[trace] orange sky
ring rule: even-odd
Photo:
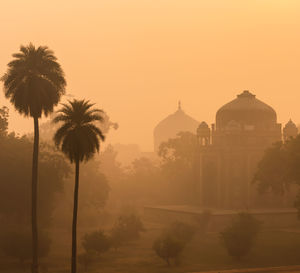
[[[295,122],[300,123],[300,0],[294,0],[162,0],[54,0],[50,1],[32,0],[1,0],[0,13],[1,36],[0,43],[0,75],[5,72],[7,63],[11,58],[11,54],[19,50],[19,44],[27,44],[31,41],[37,45],[47,45],[54,50],[66,74],[68,84],[67,91],[79,98],[86,98],[96,102],[120,125],[119,130],[109,135],[107,142],[138,143],[145,152],[153,149],[152,130],[158,122],[177,108],[177,100],[181,100],[185,111],[199,121],[213,122],[216,110],[243,90],[248,89],[277,110],[279,122],[285,122],[291,117]],[[22,118],[11,110],[11,129],[21,133],[31,130],[33,121]],[[8,103],[0,93],[0,105]]]

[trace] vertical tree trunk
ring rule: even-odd
[[[39,143],[39,129],[38,118],[34,116],[34,143],[33,150],[32,171],[32,225],[32,272],[34,273],[38,273],[38,235],[37,214],[37,197],[38,175],[38,165]]]
[[[75,179],[74,198],[73,216],[72,233],[72,254],[71,269],[71,273],[76,273],[77,257],[77,218],[78,204],[78,200],[79,180],[79,161],[80,160],[76,159],[75,165]]]

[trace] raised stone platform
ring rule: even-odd
[[[204,211],[210,211],[211,215],[211,219],[209,225],[209,230],[214,231],[218,231],[224,228],[230,221],[235,214],[246,210],[231,210],[207,208],[203,208],[195,206],[179,205],[172,206],[148,206],[144,207],[145,216],[151,221],[164,223],[176,221],[182,221],[190,223],[198,223]],[[289,208],[287,209],[251,209],[246,211],[255,216],[258,220],[262,221],[264,227],[273,228],[284,228],[300,226],[300,222],[297,217],[297,210]]]

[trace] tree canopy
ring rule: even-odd
[[[5,123],[0,125],[1,129],[5,134],[1,135],[0,148],[1,151],[0,156],[0,217],[5,217],[7,224],[20,225],[27,225],[30,221],[31,180],[30,176],[31,170],[31,163],[28,159],[32,154],[32,140],[24,136],[22,137],[17,136],[13,133],[8,134]],[[51,220],[51,215],[54,208],[55,194],[63,190],[63,182],[70,172],[69,164],[65,161],[64,157],[51,146],[45,144],[41,145],[40,160],[40,167],[39,178],[40,180],[38,201],[39,205],[39,214],[41,218],[41,225],[49,224]],[[3,117],[0,113],[0,121]]]
[[[256,172],[254,176],[253,182],[258,184],[258,188],[261,193],[269,191],[273,192],[277,194],[284,194],[288,192],[293,185],[300,186],[300,138],[299,134],[296,138],[292,138],[285,142],[278,142],[274,144],[271,148],[267,149],[263,157],[259,163]],[[300,201],[298,206],[296,201],[296,207],[300,210]]]
[[[38,118],[43,114],[47,115],[53,111],[53,107],[58,104],[61,97],[65,91],[66,82],[61,67],[53,53],[47,46],[43,46],[35,47],[32,43],[27,46],[20,46],[20,52],[13,54],[14,59],[8,63],[8,70],[1,79],[4,83],[4,91],[5,95],[15,107],[18,112],[27,116]]]

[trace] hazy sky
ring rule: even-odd
[[[279,122],[286,122],[290,118],[300,124],[300,0],[294,0],[168,0],[87,0],[83,1],[69,0],[36,1],[32,0],[0,0],[0,24],[1,28],[0,51],[0,75],[4,73],[12,53],[18,51],[19,45],[31,42],[37,45],[47,45],[54,50],[65,72],[68,84],[67,91],[77,98],[86,98],[95,102],[109,114],[112,120],[118,122],[120,126],[119,130],[110,134],[107,142],[138,143],[144,151],[151,151],[153,146],[152,133],[153,129],[158,122],[177,108],[177,101],[181,99],[184,111],[199,121],[214,122],[216,110],[243,90],[248,89],[276,109]],[[31,130],[33,122],[11,111],[11,129],[21,133]],[[0,105],[8,103],[0,92]]]

